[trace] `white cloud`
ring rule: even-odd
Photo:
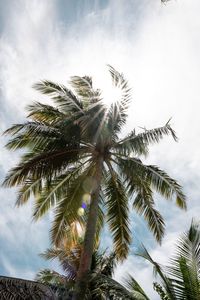
[[[182,231],[186,229],[193,215],[198,216],[198,202],[199,194],[198,187],[200,166],[199,155],[200,137],[199,114],[199,99],[200,89],[198,79],[200,75],[200,61],[199,57],[200,47],[200,40],[199,36],[200,24],[199,16],[200,4],[198,0],[187,0],[171,1],[165,7],[155,0],[143,1],[109,1],[109,5],[102,8],[91,9],[71,18],[71,23],[59,19],[59,10],[63,9],[54,1],[22,1],[17,1],[9,12],[1,39],[0,58],[1,74],[0,78],[1,98],[1,126],[3,130],[12,123],[21,121],[24,117],[24,107],[32,100],[38,100],[39,96],[30,87],[35,81],[45,78],[66,83],[70,75],[83,74],[93,75],[96,79],[96,85],[102,87],[107,84],[106,65],[108,63],[123,71],[133,88],[133,103],[130,109],[130,114],[128,125],[129,130],[134,126],[144,126],[148,128],[163,125],[171,116],[173,126],[176,130],[180,140],[178,144],[168,139],[160,144],[153,147],[148,161],[159,165],[180,181],[184,185],[190,201],[188,214],[178,211],[174,206],[158,202],[160,207],[167,220],[167,235],[162,248],[155,247],[154,252],[162,261],[163,253],[167,254],[175,237]],[[13,210],[11,208],[14,203],[14,194],[6,190],[2,190],[0,220],[3,229],[0,233],[2,239],[12,240],[16,227],[18,231],[18,247],[23,251],[24,240],[21,236],[21,227],[31,228],[28,222],[30,215],[25,208]],[[0,160],[1,168],[4,172],[10,168],[17,157],[3,149],[4,141],[1,141],[1,155]],[[27,241],[34,248],[36,244],[47,245],[42,241],[43,237],[35,230],[31,239],[26,232]],[[150,278],[150,272],[146,266],[141,268],[140,264],[136,264],[138,278]],[[136,262],[130,258],[124,265],[123,270],[133,269],[132,264]],[[20,226],[16,226],[20,215]],[[118,277],[122,269],[118,268]],[[8,5],[13,5],[11,0]]]

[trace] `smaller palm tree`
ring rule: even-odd
[[[192,221],[189,231],[183,234],[179,239],[176,248],[175,254],[170,261],[169,265],[165,267],[161,267],[150,255],[143,245],[138,254],[138,255],[144,258],[148,261],[153,265],[154,271],[159,277],[161,283],[155,282],[153,284],[154,290],[157,292],[162,300],[200,300],[200,223],[196,223]],[[126,285],[128,288],[132,287],[136,295],[142,291],[140,285],[131,277],[129,277]],[[140,299],[149,299],[144,293],[143,298],[137,298]]]
[[[38,272],[36,276],[36,280],[44,284],[50,285],[54,288],[59,299],[71,299],[75,286],[75,282],[80,261],[82,245],[82,242],[72,247],[68,247],[64,242],[60,248],[56,247],[47,249],[44,253],[40,255],[47,260],[58,259],[63,271],[63,275],[57,272],[49,269],[44,269]],[[100,251],[98,250],[93,253],[92,259],[92,263],[89,282],[87,291],[85,299],[90,299],[101,300],[106,299],[110,300],[119,299],[128,299],[133,300],[135,299],[130,292],[130,291],[123,286],[112,278],[113,276],[117,261],[116,257],[114,253],[107,254],[106,251]]]

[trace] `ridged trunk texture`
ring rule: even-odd
[[[79,268],[76,281],[75,290],[73,297],[73,300],[83,300],[85,296],[86,291],[88,282],[88,275],[91,267],[92,255],[93,254],[95,237],[96,229],[98,214],[98,206],[100,187],[101,183],[102,171],[103,160],[101,159],[100,158],[97,164],[96,173],[94,177],[96,183],[96,187],[92,194],[91,204],[90,205],[84,240],[83,248],[81,256]]]

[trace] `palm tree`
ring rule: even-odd
[[[155,282],[153,284],[155,290],[159,295],[162,300],[200,300],[200,223],[196,223],[193,221],[191,225],[189,230],[179,238],[176,249],[175,255],[171,259],[169,265],[165,267],[161,267],[150,255],[143,245],[138,255],[144,258],[152,264],[154,269],[154,274],[158,274],[161,283]],[[138,288],[133,287],[132,283],[136,281],[131,276],[128,280],[128,287],[132,286],[136,293],[141,286],[137,283]]]
[[[54,247],[45,251],[41,256],[48,260],[58,259],[63,270],[64,275],[57,272],[49,269],[44,269],[38,272],[36,276],[36,280],[46,285],[52,286],[56,287],[57,291],[57,295],[62,299],[70,299],[75,285],[75,281],[77,274],[80,261],[82,245],[80,243],[73,247],[68,247],[66,244],[61,246],[60,248]],[[129,290],[116,281],[112,278],[117,262],[116,257],[114,253],[107,254],[106,251],[102,251],[96,250],[92,256],[92,261],[91,268],[86,296],[87,299],[100,300],[106,299],[110,300],[117,299],[128,299],[133,300],[132,296]]]
[[[166,135],[171,135],[176,141],[176,136],[168,121],[164,126],[149,130],[145,129],[137,134],[135,129],[122,138],[121,131],[126,122],[130,100],[130,89],[124,76],[109,65],[109,71],[112,78],[113,86],[121,92],[121,97],[114,102],[108,107],[102,100],[101,92],[93,88],[92,78],[87,76],[82,77],[76,76],[72,77],[70,83],[74,91],[69,89],[64,86],[45,80],[34,85],[35,89],[48,96],[53,100],[55,106],[40,103],[36,102],[28,106],[28,121],[22,124],[15,124],[5,132],[12,137],[7,144],[9,150],[25,149],[25,153],[16,167],[10,170],[4,182],[5,187],[19,186],[19,191],[16,203],[19,206],[25,204],[32,195],[35,200],[33,217],[36,220],[43,216],[50,208],[55,207],[55,215],[51,232],[51,238],[54,245],[59,245],[71,224],[77,221],[82,225],[87,220],[83,249],[77,279],[77,293],[73,299],[83,299],[87,286],[87,275],[90,269],[95,238],[102,228],[105,214],[114,242],[114,251],[118,259],[123,259],[127,258],[131,237],[129,218],[129,199],[133,199],[133,208],[145,218],[157,241],[161,242],[164,232],[164,221],[160,213],[156,210],[153,197],[153,189],[167,199],[175,198],[176,204],[181,208],[186,209],[185,197],[179,184],[162,170],[156,166],[144,164],[139,156],[147,156],[150,144],[157,143]],[[84,208],[86,213],[82,215]]]

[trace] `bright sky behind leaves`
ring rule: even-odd
[[[200,21],[199,17],[200,7],[200,0],[172,0],[163,6],[158,0],[76,0],[72,1],[68,0],[30,0],[0,0],[0,127],[2,132],[13,123],[24,121],[25,115],[24,107],[33,100],[45,99],[31,89],[32,84],[41,79],[48,79],[67,84],[70,75],[93,75],[96,87],[105,88],[105,93],[109,99],[110,83],[106,64],[110,64],[118,70],[123,72],[128,79],[133,90],[133,99],[130,109],[126,131],[144,126],[149,129],[163,125],[172,117],[171,123],[179,138],[179,142],[175,143],[170,138],[151,148],[148,162],[158,165],[181,183],[188,198],[188,213],[178,210],[173,204],[157,198],[158,206],[166,219],[166,234],[161,247],[156,244],[141,219],[133,215],[132,221],[134,234],[133,247],[140,241],[146,244],[153,257],[165,263],[172,252],[176,237],[187,228],[193,216],[197,218],[200,214],[199,199],[200,162],[199,157],[200,138],[199,110],[200,86],[199,82],[200,74]],[[45,250],[49,243],[48,231],[51,215],[36,224],[31,221],[31,204],[19,209],[14,207],[16,190],[0,189],[0,275],[12,276],[32,279],[38,269],[47,265],[37,254]],[[120,265],[115,276],[119,279],[127,272],[132,273],[150,294],[154,295],[151,289],[151,268],[140,259],[134,257],[132,247],[131,255],[124,265]],[[15,164],[19,158],[19,153],[10,153],[4,148],[5,138],[0,138],[0,180],[2,181],[7,170]],[[110,239],[106,232],[104,239],[110,244]]]

